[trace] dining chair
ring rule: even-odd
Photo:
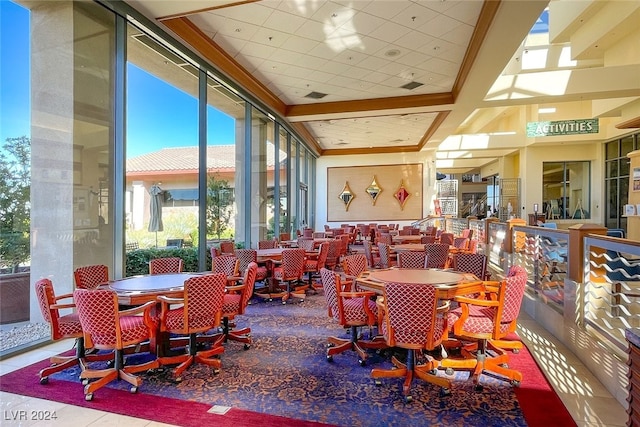
[[[425,268],[426,262],[426,251],[402,251],[397,253],[397,264],[398,268],[421,269]]]
[[[396,265],[396,260],[392,259],[390,245],[386,243],[378,243],[378,250],[380,255],[380,259],[379,263],[382,268],[388,268],[392,267]]]
[[[315,243],[313,238],[300,238],[296,241],[298,242],[298,248],[302,248],[303,249],[307,252],[314,252],[315,248]]]
[[[78,316],[84,335],[87,346],[97,349],[114,351],[114,364],[105,368],[101,365],[94,369],[87,359],[81,359],[82,370],[79,377],[83,380],[85,400],[90,401],[97,390],[117,379],[121,379],[131,384],[130,391],[135,394],[142,383],[142,378],[133,374],[158,368],[160,365],[157,358],[138,364],[125,364],[124,349],[148,341],[155,343],[155,337],[157,324],[150,314],[156,304],[153,300],[144,304],[127,310],[119,311],[118,296],[115,291],[104,289],[76,289],[73,294],[76,305]]]
[[[319,248],[316,255],[311,257],[307,251],[304,264],[304,272],[308,274],[309,288],[312,292],[317,292],[313,284],[313,277],[314,273],[319,274],[321,269],[325,267],[326,261],[328,255],[329,247],[329,243],[322,243]]]
[[[258,241],[258,249],[274,249],[278,247],[278,241],[274,239],[270,239],[272,240],[262,240]]]
[[[445,244],[452,246],[454,242],[454,233],[444,232],[440,234],[439,241],[440,243]]]
[[[438,361],[423,352],[423,350],[432,351],[440,347],[447,331],[447,314],[450,302],[439,303],[435,286],[422,284],[389,282],[384,285],[383,297],[377,301],[380,321],[380,328],[388,346],[407,350],[405,362],[401,361],[395,354],[392,358],[393,369],[374,368],[370,373],[377,386],[382,385],[380,378],[393,378],[404,377],[404,382],[402,388],[404,398],[407,403],[413,401],[410,393],[411,383],[414,376],[423,380],[441,387],[440,394],[445,395],[450,393],[451,381],[445,377],[437,375]],[[425,363],[417,363],[423,355],[426,359]]]
[[[478,279],[486,281],[490,280],[491,272],[487,270],[488,260],[486,254],[460,253],[452,255],[451,260],[452,260],[451,267],[455,271],[474,274]]]
[[[449,257],[449,245],[444,243],[434,243],[425,245],[426,259],[425,268],[433,268],[442,269],[447,268]]]
[[[273,278],[284,291],[282,298],[283,305],[290,297],[294,296],[302,301],[304,300],[306,295],[304,291],[305,285],[292,288],[292,286],[300,283],[304,274],[305,258],[305,250],[298,248],[293,249],[286,249],[282,251],[282,259],[280,265],[273,269]]]
[[[357,277],[363,272],[367,270],[368,265],[367,260],[365,255],[360,253],[356,253],[344,257],[342,261],[342,268],[345,276],[342,281],[343,289],[347,291],[352,290],[357,290],[357,287],[354,287]]]
[[[324,268],[320,270],[328,311],[328,315],[337,321],[340,326],[349,327],[349,339],[332,336],[328,338],[327,358],[329,362],[333,361],[333,356],[351,349],[357,353],[360,366],[365,366],[368,357],[366,349],[381,349],[387,347],[383,337],[373,335],[372,330],[377,324],[377,308],[375,302],[370,298],[375,296],[375,292],[348,292],[343,290],[340,275],[331,270]],[[369,331],[369,340],[359,339],[361,327],[367,327]]]
[[[69,338],[74,338],[75,356],[51,356],[50,365],[39,372],[40,384],[47,384],[50,375],[67,369],[80,364],[80,360],[84,358],[89,361],[113,360],[113,354],[90,354],[86,352],[85,342],[82,328],[77,312],[72,311],[76,306],[73,300],[73,294],[69,293],[56,296],[53,285],[50,279],[44,278],[35,282],[35,292],[43,319],[50,325],[51,341],[57,341]],[[60,310],[70,311],[62,316]]]
[[[184,289],[182,297],[175,297],[159,296],[157,301],[161,304],[160,321],[160,333],[188,337],[188,344],[185,348],[185,353],[176,355],[163,355],[157,359],[161,366],[178,365],[173,369],[172,374],[176,382],[182,381],[182,373],[194,363],[200,363],[213,367],[213,374],[219,373],[221,366],[221,361],[217,356],[224,352],[223,342],[224,334],[214,334],[213,336],[199,337],[209,331],[215,330],[221,326],[222,311],[227,282],[227,277],[225,273],[213,273],[189,278],[184,283]]]
[[[76,268],[74,272],[74,277],[77,290],[78,289],[95,289],[100,285],[109,281],[109,271],[107,265],[90,265]]]
[[[238,258],[234,255],[222,255],[217,257],[212,260],[212,273],[224,273],[228,277],[237,277],[239,274],[239,262]]]
[[[233,255],[235,251],[235,243],[232,241],[223,241],[219,243],[220,250],[220,254],[223,255]]]
[[[469,239],[464,237],[455,237],[453,242],[453,246],[457,249],[462,251],[466,251],[468,249]]]
[[[435,243],[436,239],[435,240],[435,236],[431,235],[424,235],[420,237],[422,238],[421,239],[420,243],[424,244]]]
[[[329,241],[329,247],[328,252],[327,259],[325,264],[328,269],[334,270],[337,265],[339,264],[340,260],[340,252],[342,243],[340,239],[335,239]]]
[[[227,286],[223,299],[222,314],[222,329],[224,337],[224,342],[231,340],[244,343],[244,350],[249,349],[252,343],[251,332],[251,328],[247,327],[240,329],[232,329],[232,323],[236,316],[243,315],[245,311],[250,299],[253,294],[258,266],[256,262],[251,262],[246,269],[241,283],[233,286]]]
[[[363,245],[365,256],[366,256],[369,268],[381,268],[379,253],[376,246],[376,249],[374,253],[372,242],[369,240],[364,239],[362,243]]]
[[[235,249],[235,255],[239,262],[238,269],[240,275],[244,275],[248,266],[252,262],[258,264],[257,257],[257,251],[254,249]],[[268,275],[268,271],[265,265],[258,265],[256,275],[255,281],[260,282],[264,281]]]
[[[291,234],[289,233],[280,233],[279,238],[279,240],[280,242],[287,241],[291,240]]]
[[[467,250],[468,253],[472,253],[473,254],[477,253],[478,240],[474,239],[471,239],[469,242]]]
[[[448,319],[450,325],[450,332],[454,338],[454,343],[448,342],[447,347],[460,347],[462,358],[446,358],[441,361],[441,367],[446,368],[446,373],[450,375],[454,373],[455,369],[470,370],[475,389],[480,392],[483,388],[479,381],[480,375],[484,372],[492,372],[508,379],[512,385],[519,386],[522,380],[522,372],[508,367],[509,359],[509,353],[500,346],[500,341],[515,330],[517,319],[524,294],[527,281],[527,272],[523,269],[514,271],[511,275],[500,281],[485,281],[483,285],[483,292],[479,298],[472,298],[465,296],[454,297],[459,307],[449,312]]]
[[[158,274],[179,273],[183,271],[183,260],[179,257],[165,257],[163,258],[157,258],[149,260],[149,273],[153,275],[154,274]]]

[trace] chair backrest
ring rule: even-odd
[[[258,266],[256,262],[251,262],[247,267],[244,276],[242,284],[246,287],[243,288],[242,293],[240,307],[237,314],[244,314],[249,301],[254,291],[255,284],[257,273]]]
[[[221,242],[220,243],[220,252],[223,256],[224,255],[234,254],[235,250],[235,245],[233,241],[223,241]]]
[[[239,263],[238,268],[240,274],[245,274],[247,268],[251,262],[257,262],[257,251],[254,249],[235,249],[235,255]]]
[[[425,235],[421,237],[421,243],[424,244],[435,243],[435,236],[431,235]]]
[[[363,240],[363,245],[365,256],[366,257],[369,268],[374,268],[377,264],[374,259],[373,254],[372,247],[372,243],[368,240]]]
[[[184,293],[185,297],[183,322],[186,330],[191,331],[202,331],[210,329],[220,324],[223,302],[227,281],[227,276],[223,273],[215,273],[192,277],[184,282]]]
[[[279,241],[281,242],[283,241],[287,241],[291,240],[291,234],[289,233],[280,233],[279,237]]]
[[[455,238],[454,239],[453,246],[459,249],[464,249],[465,251],[468,247],[469,239],[464,237],[457,237]]]
[[[317,264],[316,269],[318,270],[325,267],[326,262],[328,255],[330,244],[326,242],[320,245],[317,260]]]
[[[329,269],[334,269],[338,262],[339,262],[342,243],[341,239],[334,239],[329,242],[329,248],[327,257],[326,264]]]
[[[238,258],[234,255],[222,255],[217,257],[212,260],[212,273],[222,273],[227,276],[225,277],[238,276],[239,272],[239,262]]]
[[[445,268],[448,260],[449,254],[449,245],[444,243],[434,243],[425,245],[426,259],[426,268]]]
[[[149,274],[156,274],[179,273],[183,271],[183,260],[178,257],[166,257],[160,258],[151,259],[149,263]]]
[[[298,247],[303,249],[307,252],[313,252],[315,244],[313,239],[311,238],[299,238],[298,241]]]
[[[303,276],[305,263],[305,251],[299,248],[286,249],[282,251],[282,263],[281,261],[282,277],[283,280],[290,280],[299,279]]]
[[[427,349],[432,349],[441,342],[447,327],[445,312],[437,313],[437,293],[435,287],[431,285],[419,284],[387,282],[384,288],[384,298],[386,307],[384,323],[382,330],[389,346],[418,345]]]
[[[216,257],[221,255],[221,251],[220,248],[216,247],[211,247],[210,249],[211,257],[212,259]]]
[[[333,318],[341,324],[344,319],[341,315],[342,311],[342,302],[338,295],[338,288],[340,285],[340,276],[333,271],[325,268],[320,270],[323,291],[328,309],[328,316]]]
[[[272,239],[270,240],[260,240],[258,243],[258,249],[273,249],[278,247],[278,243],[277,240]]]
[[[483,280],[485,279],[487,271],[487,256],[483,254],[467,253],[459,253],[452,256],[452,268],[457,271],[474,274],[478,279]]]
[[[95,289],[102,284],[109,281],[109,273],[107,265],[91,265],[89,266],[78,267],[74,272],[76,288],[81,289]]]
[[[471,239],[469,242],[467,249],[468,254],[469,253],[473,253],[473,254],[477,253],[477,251],[478,241],[475,239]]]
[[[380,255],[380,264],[382,268],[387,268],[391,267],[392,263],[391,261],[390,250],[389,244],[385,243],[378,243],[378,248]]]
[[[303,229],[303,237],[308,238],[313,238],[313,236],[314,230],[310,228],[307,228]]]
[[[426,251],[403,251],[398,253],[397,258],[399,268],[418,269],[425,268],[426,262]]]
[[[82,328],[76,313],[67,315],[64,323],[59,322],[60,316],[59,309],[51,307],[58,302],[56,297],[53,285],[50,279],[44,278],[35,282],[35,289],[36,295],[42,315],[45,321],[51,325],[51,338],[54,340],[71,337],[76,338],[83,336]],[[65,304],[68,308],[72,308],[73,304],[71,300],[71,294],[61,295],[57,299],[68,298],[70,303]]]
[[[454,241],[454,234],[452,233],[446,232],[442,232],[439,239],[440,243],[441,243],[449,245],[453,245]]]
[[[367,269],[367,257],[363,254],[353,254],[345,256],[342,260],[342,267],[345,274],[357,277],[361,273]]]
[[[472,239],[473,235],[473,231],[474,230],[466,228],[468,229],[463,229],[461,233],[461,237],[468,238],[468,239]]]
[[[509,325],[517,320],[526,287],[528,277],[525,269],[517,271],[515,275],[506,277],[504,281],[507,285],[500,288],[504,288],[504,301],[502,305],[502,310],[499,322],[500,322],[501,333],[505,333],[509,331]]]
[[[74,300],[76,304],[79,319],[85,335],[89,335],[94,346],[99,349],[122,348],[122,337],[120,331],[120,325],[118,309],[118,299],[117,295],[114,291],[106,289],[91,290],[87,289],[76,289],[74,292]]]
[[[380,233],[380,234],[377,239],[377,243],[384,243],[388,245],[391,245],[392,243],[392,236],[388,233]]]
[[[350,238],[351,238],[349,234],[341,234],[343,235],[339,235],[340,243],[341,241],[340,250],[340,256],[345,256],[348,252],[349,248]]]

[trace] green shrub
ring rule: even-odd
[[[149,262],[151,259],[167,257],[180,257],[183,261],[183,271],[188,272],[195,272],[200,271],[198,267],[198,257],[197,248],[193,247],[186,248],[156,249],[140,249],[128,252],[126,255],[125,276],[128,277],[136,275],[149,274]],[[207,249],[207,261],[206,270],[211,271],[211,260],[210,251]]]

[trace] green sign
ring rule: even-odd
[[[557,136],[562,135],[589,134],[599,132],[599,119],[583,119],[556,121],[534,122],[528,122],[526,128],[527,137]]]

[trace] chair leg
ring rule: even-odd
[[[350,328],[350,339],[346,339],[335,337],[328,337],[329,346],[327,350],[327,360],[332,361],[334,355],[350,350],[355,351],[358,355],[358,361],[361,366],[365,366],[368,356],[365,349],[380,349],[388,347],[383,337],[377,336],[370,340],[360,340],[358,337],[358,326],[351,325]]]

